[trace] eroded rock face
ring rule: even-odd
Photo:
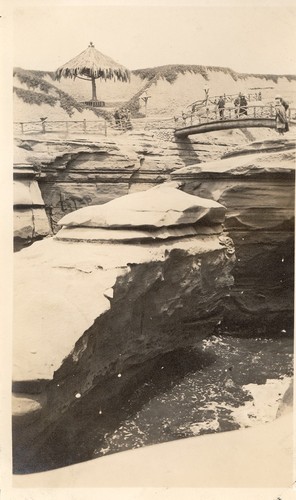
[[[97,234],[102,228],[65,228],[55,237],[36,243],[16,256],[15,274],[14,385],[18,393],[40,392],[43,397],[40,410],[23,415],[19,405],[14,435],[16,468],[37,468],[36,461],[44,468],[51,466],[51,452],[55,457],[55,463],[64,463],[66,450],[60,445],[65,427],[72,427],[67,446],[73,446],[75,435],[79,430],[79,418],[72,421],[74,415],[99,404],[102,411],[117,404],[136,388],[149,364],[150,370],[157,355],[190,345],[212,333],[222,318],[225,297],[233,283],[231,272],[235,257],[231,240],[222,233],[222,228],[216,218],[218,209],[220,223],[226,209],[215,202],[204,200],[200,207],[198,197],[193,197],[169,188],[171,203],[180,196],[191,209],[191,218],[181,217],[177,231],[168,223],[167,234],[153,235],[153,241],[142,240],[136,236],[120,239],[120,235],[103,244]],[[151,206],[165,206],[164,199],[168,195],[167,188],[150,190]],[[77,230],[92,231],[86,238],[77,238]],[[76,237],[63,238],[65,229]],[[214,208],[215,216],[211,221],[209,214],[210,208]],[[196,230],[195,235],[188,235],[188,226]],[[22,427],[22,416],[26,418],[26,433]],[[206,203],[208,207],[203,217],[199,217]],[[130,227],[128,232],[137,234],[138,229]],[[148,205],[144,196],[142,210]],[[167,205],[161,218],[166,219]],[[27,393],[25,405],[30,408]],[[136,203],[135,212],[141,207]],[[131,210],[130,199],[126,202]],[[151,211],[151,222],[155,214]],[[44,448],[50,455],[44,455]]]
[[[235,146],[247,139],[230,133],[222,139],[213,133],[211,137],[179,141],[174,138],[174,120],[168,129],[168,123],[160,121],[151,125],[151,130],[140,129],[121,136],[98,136],[66,137],[62,139],[49,135],[28,137],[16,140],[15,162],[24,161],[36,167],[39,171],[39,185],[54,234],[58,230],[57,223],[65,215],[83,207],[101,204],[133,192],[144,191],[169,179],[170,174],[174,169],[220,157],[231,145]]]
[[[37,173],[31,165],[21,164],[14,166],[14,181],[13,185],[14,195],[14,244],[16,251],[52,233],[49,220],[47,216],[44,204],[38,183],[37,177]]]
[[[185,192],[212,199],[222,204],[227,208],[225,226],[234,242],[236,250],[237,260],[234,271],[235,285],[231,292],[225,318],[227,328],[236,334],[269,333],[279,333],[283,330],[292,332],[294,301],[293,297],[294,241],[294,186],[295,164],[295,142],[286,140],[251,144],[245,152],[235,151],[223,159],[178,170],[172,174],[172,178],[182,183]]]

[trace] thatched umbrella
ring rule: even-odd
[[[97,101],[96,90],[96,84],[95,80],[98,79],[110,80],[112,79],[126,82],[130,80],[130,73],[128,69],[113,60],[109,57],[96,50],[92,42],[91,42],[87,49],[56,70],[56,79],[59,80],[63,77],[68,78],[79,78],[88,80],[92,82],[92,101]]]

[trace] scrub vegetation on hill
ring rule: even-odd
[[[89,108],[83,104],[78,102],[77,100],[67,93],[61,90],[53,84],[52,84],[43,79],[48,76],[54,81],[56,80],[54,72],[39,71],[31,70],[26,70],[19,68],[14,68],[13,76],[17,78],[21,84],[26,85],[28,89],[21,88],[14,86],[13,90],[20,99],[24,102],[33,105],[39,105],[46,104],[52,106],[59,104],[64,111],[71,117],[75,111],[82,112]],[[95,108],[91,110],[99,117],[103,117],[110,120],[111,116],[110,113],[104,110]]]
[[[279,78],[284,77],[288,79],[288,81],[296,81],[296,75],[290,75],[256,74],[238,73],[229,68],[214,66],[186,65],[168,65],[164,66],[160,66],[155,68],[146,68],[132,71],[133,73],[141,78],[149,81],[162,78],[170,83],[174,83],[179,74],[184,74],[188,72],[195,74],[200,74],[205,80],[209,80],[208,72],[211,71],[221,72],[231,76],[236,81],[239,79],[245,79],[250,77],[254,77],[267,80],[271,80],[275,83],[277,83]]]
[[[264,74],[243,73],[239,73],[237,74],[240,79],[246,79],[251,77],[256,78],[268,80],[270,80],[277,85],[279,78],[286,78],[289,82],[296,81],[296,75],[284,75]]]
[[[252,77],[267,81],[271,81],[277,85],[279,78],[285,77],[289,82],[296,81],[296,75],[251,74],[243,73],[238,73],[229,68],[214,66],[188,65],[166,65],[153,68],[145,68],[132,71],[133,74],[139,77],[143,80],[143,86],[127,101],[118,106],[120,108],[128,108],[131,112],[133,117],[139,117],[144,116],[140,111],[140,99],[144,91],[148,90],[153,83],[157,84],[158,80],[163,79],[172,85],[176,80],[178,75],[193,74],[199,74],[208,82],[211,77],[211,73],[216,72],[218,77],[221,73],[227,75],[235,81],[243,81]],[[40,106],[44,104],[52,106],[59,106],[67,113],[69,117],[73,116],[76,110],[81,113],[85,110],[90,110],[90,108],[78,101],[72,96],[55,85],[56,78],[55,72],[45,71],[25,70],[21,68],[14,68],[14,75],[23,87],[15,86],[13,91],[22,101],[31,105],[36,105]],[[105,118],[111,123],[113,119],[113,113],[106,109],[100,108],[92,108],[91,110],[96,116]],[[53,83],[48,81],[50,78]]]
[[[20,99],[21,98],[25,103],[39,105],[46,104],[54,107],[58,102],[62,109],[71,117],[74,113],[75,110],[82,112],[85,107],[68,94],[58,88],[54,85],[44,80],[44,77],[49,75],[54,80],[54,73],[35,71],[29,71],[18,68],[14,69],[14,76],[16,76],[20,82],[28,87],[28,89],[18,88],[20,87],[14,87],[14,91]],[[38,89],[42,92],[37,92]]]
[[[167,65],[153,68],[149,68],[134,70],[132,73],[138,76],[142,79],[146,79],[150,81],[154,79],[163,78],[170,83],[174,83],[174,82],[179,74],[185,74],[186,72],[190,72],[194,74],[201,74],[207,81],[208,79],[207,69],[205,66],[189,65]]]

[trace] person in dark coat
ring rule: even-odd
[[[223,120],[224,118],[225,105],[225,101],[221,95],[218,101],[218,107],[220,118],[220,120]]]
[[[247,100],[245,95],[241,95],[240,98],[240,107],[239,114],[240,116],[249,114],[247,112],[247,107],[248,105]]]
[[[234,102],[235,110],[235,117],[238,118],[239,114],[240,107],[240,103],[241,93],[239,93],[239,95],[235,98]]]
[[[283,96],[277,95],[275,99],[277,103],[277,101],[281,103],[285,110],[286,116],[285,128],[285,132],[289,131],[289,127],[287,115],[287,112],[289,108],[289,104],[281,97]]]
[[[289,106],[289,104],[281,97],[283,96],[277,95],[275,98],[277,102],[278,99],[283,106],[284,106],[286,112],[288,110]]]
[[[133,126],[132,128],[131,117],[131,113],[129,109],[127,107],[126,112],[126,126],[127,130],[132,130]]]
[[[276,129],[279,134],[282,135],[287,131],[289,130],[287,115],[286,110],[282,102],[282,98],[278,95],[275,100],[275,109]]]
[[[116,127],[118,127],[119,128],[121,124],[121,116],[119,110],[116,110],[114,114],[115,123]]]

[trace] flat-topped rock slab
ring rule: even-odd
[[[222,223],[225,215],[225,208],[220,204],[215,201],[187,194],[169,185],[163,184],[146,191],[135,193],[118,198],[103,205],[91,206],[80,209],[73,213],[68,214],[59,221],[59,226],[98,227],[104,228],[139,227],[155,227],[155,228],[172,226],[193,224],[203,221],[204,224],[209,226]]]

